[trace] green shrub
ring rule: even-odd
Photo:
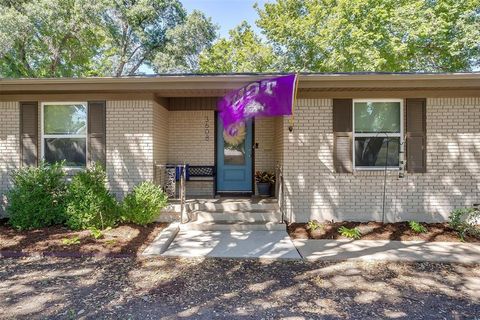
[[[409,222],[409,226],[412,231],[416,233],[426,233],[427,231],[427,230],[423,225],[416,221],[412,221],[414,220],[410,221]]]
[[[361,237],[361,233],[359,229],[357,227],[353,228],[348,228],[344,226],[343,226],[339,228],[338,231],[342,236],[353,239],[360,239]]]
[[[71,238],[63,238],[62,240],[62,244],[68,246],[80,244],[80,238],[78,236],[74,236]]]
[[[311,231],[314,231],[321,228],[323,229],[325,227],[316,220],[309,220],[307,224],[307,229]]]
[[[167,202],[167,196],[160,188],[151,182],[143,182],[135,187],[124,199],[122,211],[122,220],[141,225],[145,225],[154,221],[158,217],[160,210],[166,206]]]
[[[66,185],[65,182],[65,173],[61,163],[52,165],[48,165],[42,162],[38,167],[25,167],[13,172],[12,177],[13,187],[8,191],[7,196],[8,203],[7,210],[10,224],[15,228],[20,230],[38,228],[44,227],[65,222],[64,210]]]
[[[473,208],[460,208],[452,211],[449,217],[449,225],[452,229],[456,230],[458,234],[462,241],[464,240],[465,236],[469,236],[480,237],[480,227],[478,224],[480,221],[480,210]]]
[[[101,166],[96,165],[84,171],[79,172],[73,177],[71,182],[68,187],[66,201],[66,225],[73,230],[82,230],[94,228],[103,229],[114,226],[118,219],[118,205],[114,197],[106,187],[106,176],[105,172]]]

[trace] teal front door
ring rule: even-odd
[[[252,156],[252,141],[253,137],[252,126],[252,121],[238,124],[231,130],[224,130],[222,120],[218,116],[217,127],[217,192],[229,192],[248,193],[252,192],[253,177]]]

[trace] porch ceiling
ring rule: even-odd
[[[273,76],[272,74],[258,74],[254,75],[238,74],[236,75],[171,75],[140,77],[102,78],[68,78],[46,79],[0,79],[0,99],[4,100],[9,96],[51,94],[103,94],[134,95],[145,94],[160,98],[165,97],[220,97],[230,90],[241,87],[249,82]],[[299,79],[299,97],[311,98],[320,97],[405,96],[411,97],[418,96],[480,96],[480,73],[458,73],[456,74],[300,74]]]

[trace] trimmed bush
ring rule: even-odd
[[[462,241],[463,241],[466,236],[480,237],[480,225],[479,227],[480,219],[480,210],[473,208],[462,208],[460,209],[456,209],[452,211],[449,217],[449,225],[452,229],[456,230],[458,234]]]
[[[158,217],[160,210],[166,206],[167,202],[167,196],[160,188],[151,182],[143,182],[135,187],[124,199],[122,211],[122,220],[141,225],[145,225],[151,223]]]
[[[113,227],[116,223],[118,219],[118,204],[114,197],[106,187],[106,173],[100,165],[95,165],[88,169],[80,172],[75,175],[68,187],[66,201],[66,225],[73,230],[82,230],[94,228],[102,230],[108,227]]]
[[[52,165],[48,165],[42,162],[38,167],[27,167],[17,170],[12,173],[12,177],[13,187],[8,191],[7,196],[8,203],[7,210],[9,217],[9,223],[15,228],[21,230],[39,228],[63,223],[65,218],[64,214],[65,196],[66,189],[65,178],[65,173],[61,163]]]

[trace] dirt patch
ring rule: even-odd
[[[313,231],[307,228],[307,223],[293,223],[288,226],[288,233],[294,239],[349,239],[339,234],[338,229],[342,226],[349,228],[358,227],[362,235],[361,240],[388,240],[407,241],[412,240],[442,242],[459,242],[461,241],[456,231],[450,228],[447,223],[440,223],[422,224],[427,228],[427,233],[416,233],[410,229],[408,222],[389,223],[383,224],[379,222],[325,222],[320,224],[320,228]],[[470,237],[466,237],[464,242],[480,242],[480,238]]]
[[[232,320],[261,319],[476,319],[480,313],[480,292],[477,285],[480,274],[480,265],[466,265],[458,264],[346,261],[342,262],[270,261],[243,259],[182,259],[158,257],[151,259],[123,258],[49,258],[0,259],[0,319],[143,319],[193,319],[197,320],[228,319]]]
[[[145,226],[140,226],[132,224],[124,224],[112,229],[103,231],[103,237],[97,240],[92,236],[90,231],[72,231],[62,226],[56,226],[34,230],[24,231],[18,231],[11,228],[5,221],[0,221],[0,253],[11,252],[25,253],[76,254],[105,254],[134,256],[142,252],[146,247],[168,224],[164,223],[155,223]],[[79,243],[65,244],[65,239],[77,239]]]

